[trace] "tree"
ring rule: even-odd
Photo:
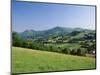
[[[85,56],[86,53],[86,49],[82,48],[78,48],[77,51],[77,55],[81,56]]]
[[[81,43],[81,47],[86,49],[89,54],[92,54],[90,53],[96,49],[96,44],[95,40],[89,40],[91,41],[86,41]]]
[[[22,45],[22,41],[20,36],[19,36],[17,32],[13,32],[12,34],[13,46],[21,46]]]
[[[72,49],[71,52],[72,55],[77,55],[77,49]]]
[[[70,54],[70,49],[64,48],[62,49],[62,53],[69,54]]]

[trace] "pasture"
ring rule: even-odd
[[[20,73],[35,72],[40,72],[55,71],[73,70],[77,70],[90,69],[95,69],[96,67],[96,65],[95,58],[86,57],[78,56],[64,54],[53,52],[43,51],[30,49],[17,47],[12,47],[12,73]]]

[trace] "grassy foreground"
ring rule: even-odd
[[[53,71],[59,71],[68,70],[72,70],[87,69],[95,69],[95,58],[84,57],[76,56],[69,55],[63,54],[52,52],[42,51],[29,49],[16,47],[13,47],[12,50],[12,72],[15,73],[19,73],[34,72],[38,72]]]

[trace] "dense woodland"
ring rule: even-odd
[[[13,44],[12,42],[13,46],[27,48],[39,50],[49,51],[62,53],[66,54],[77,55],[82,56],[86,56],[86,54],[90,54],[94,56],[95,56],[96,50],[96,34],[94,30],[83,29],[79,28],[68,28],[56,27],[54,28],[42,31],[27,30],[23,32],[17,33],[19,32],[14,32],[14,30],[12,34]]]

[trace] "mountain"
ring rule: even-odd
[[[54,27],[54,28],[46,30],[40,31],[30,30],[26,30],[23,32],[19,33],[20,36],[25,39],[31,39],[42,38],[46,39],[52,36],[57,36],[55,37],[60,36],[74,36],[80,33],[85,31],[86,32],[91,32],[92,30],[85,29],[79,28],[72,28],[58,27]]]

